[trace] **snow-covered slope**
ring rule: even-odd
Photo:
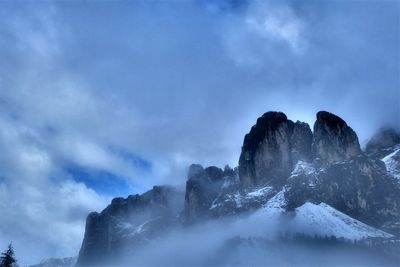
[[[340,237],[353,240],[357,240],[370,237],[391,237],[392,235],[363,223],[343,213],[324,203],[318,205],[308,202],[295,209],[294,213],[294,217],[289,224],[296,232],[301,232],[312,235],[331,236]]]
[[[284,196],[285,190],[286,189],[283,189],[280,191],[265,204],[261,210],[261,212],[266,213],[270,216],[273,214],[279,214],[284,212],[285,210],[286,201]]]
[[[238,190],[232,191],[234,192],[219,195],[213,202],[209,210],[214,212],[224,214],[229,214],[226,209],[228,206],[231,210],[231,213],[234,214],[238,211],[243,210],[247,210],[256,209],[260,207],[266,203],[270,198],[276,194],[276,192],[272,186],[265,186],[246,193],[242,193]]]
[[[293,233],[304,233],[309,235],[330,236],[340,237],[351,240],[359,240],[364,238],[381,237],[391,238],[392,235],[378,229],[370,226],[343,213],[324,203],[316,204],[308,202],[297,208],[291,212],[286,212],[285,209],[286,202],[284,194],[286,189],[284,188],[268,201],[261,209],[254,213],[253,219],[261,220],[270,222],[275,220],[279,225],[282,231]]]
[[[388,172],[390,174],[400,183],[400,146],[397,146],[395,151],[384,157],[382,160],[385,164]]]

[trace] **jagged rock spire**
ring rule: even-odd
[[[349,127],[343,119],[331,113],[325,111],[321,111],[316,114],[317,119],[314,125],[313,142],[312,146],[313,156],[318,159],[328,162],[335,162],[347,160],[361,153],[360,145],[356,134],[351,127]]]
[[[265,184],[269,183],[279,185],[283,184],[298,160],[310,160],[311,156],[311,146],[312,134],[308,124],[297,121],[296,123],[288,120],[285,114],[281,112],[267,112],[262,117],[258,118],[257,123],[251,129],[249,133],[245,136],[239,161],[239,174],[243,189],[245,190]]]

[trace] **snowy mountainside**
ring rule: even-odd
[[[297,231],[312,235],[341,237],[352,240],[356,240],[373,237],[383,237],[389,238],[394,236],[385,232],[365,224],[343,213],[324,203],[317,204],[318,205],[308,202],[295,209],[295,216],[292,223],[294,229],[298,229]]]
[[[250,216],[256,218],[260,221],[270,221],[275,220],[281,224],[281,231],[293,234],[302,234],[324,236],[334,236],[338,238],[344,238],[350,240],[358,240],[366,238],[389,238],[394,236],[376,228],[372,227],[349,216],[324,203],[316,204],[308,202],[290,212],[285,211],[286,201],[284,194],[285,188],[273,197],[260,209]]]
[[[387,170],[389,174],[393,176],[398,182],[400,185],[400,146],[396,146],[394,152],[393,152],[382,158],[382,160],[385,164]]]

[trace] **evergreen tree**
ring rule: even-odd
[[[12,267],[16,261],[14,254],[14,252],[13,248],[11,244],[9,244],[8,249],[4,252],[3,252],[1,257],[0,258],[0,267]]]

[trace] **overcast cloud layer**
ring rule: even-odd
[[[269,110],[284,111],[290,119],[306,121],[312,126],[316,111],[328,110],[341,116],[355,129],[362,144],[382,125],[400,126],[400,50],[400,14],[398,1],[206,1],[110,1],[0,2],[0,250],[12,240],[21,263],[34,263],[45,257],[76,256],[83,236],[85,217],[89,211],[101,211],[112,197],[144,192],[154,184],[168,183],[183,186],[188,165],[195,162],[207,165],[236,165],[244,135],[260,115]]]

